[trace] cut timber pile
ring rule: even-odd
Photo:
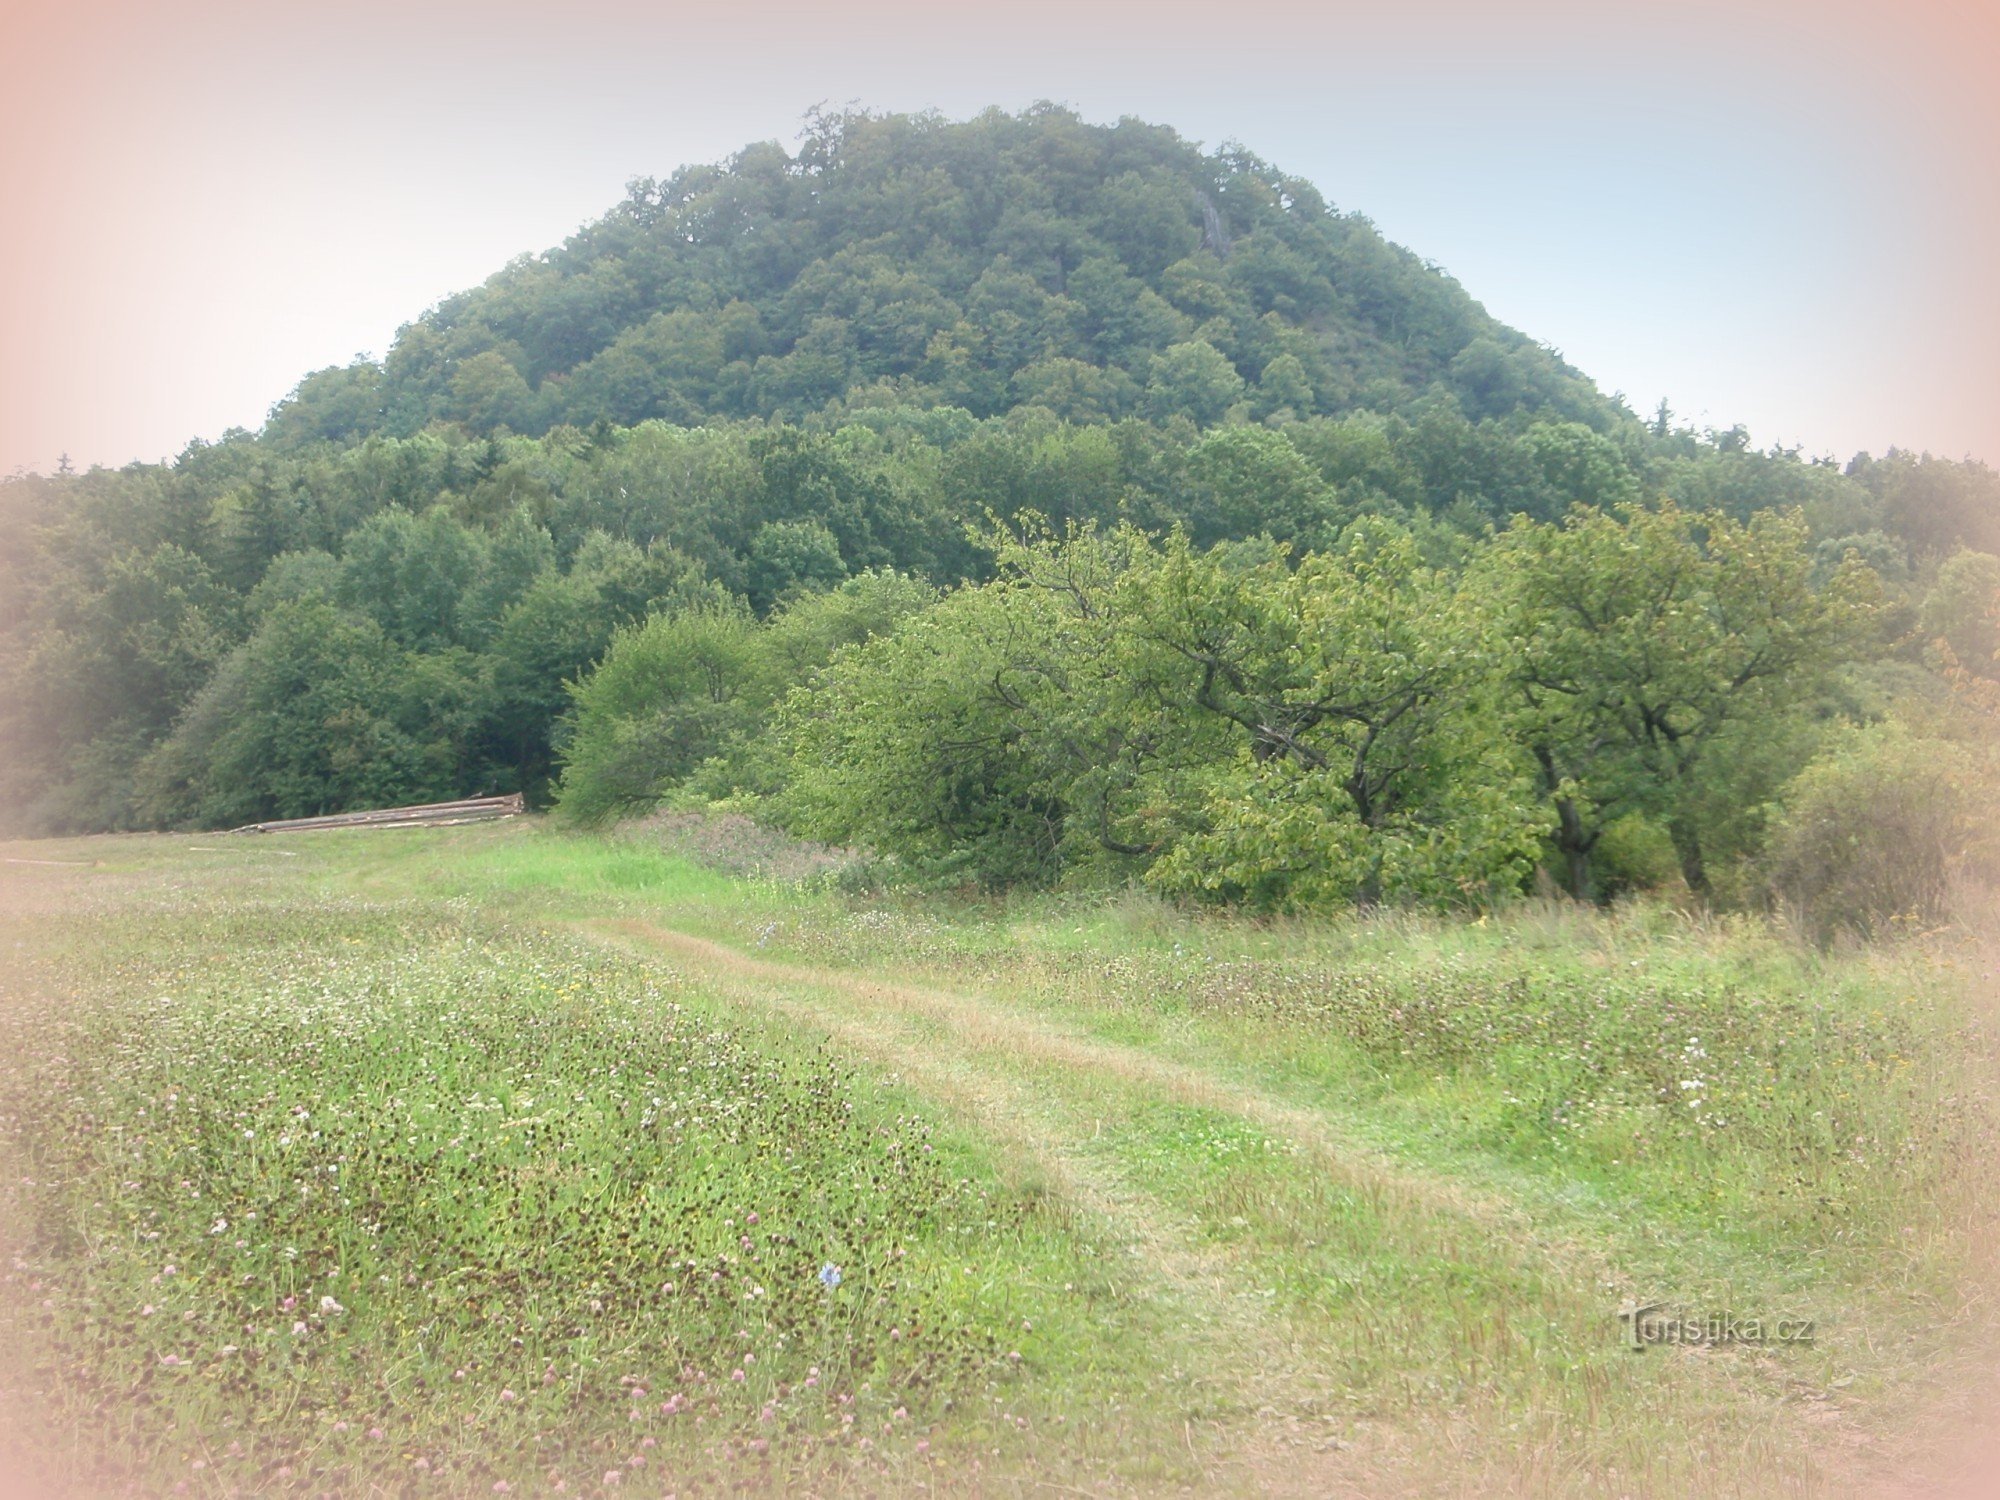
[[[237,833],[284,833],[362,827],[444,826],[510,817],[525,813],[524,797],[517,793],[501,796],[257,823],[230,830]]]

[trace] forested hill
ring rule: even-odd
[[[552,426],[755,417],[793,421],[878,407],[950,405],[983,417],[1032,403],[1072,421],[1183,414],[1206,426],[1239,408],[1255,419],[1400,408],[1441,382],[1475,421],[1524,409],[1606,426],[1615,412],[1587,380],[1524,336],[1495,322],[1446,274],[1385,240],[1363,217],[1334,210],[1315,188],[1235,147],[1205,154],[1170,129],[1129,119],[1106,128],[1047,105],[1016,116],[993,110],[964,123],[927,116],[817,115],[796,155],[771,142],[746,148],[728,163],[635,182],[626,200],[557,250],[516,260],[478,289],[450,298],[402,330],[386,361],[315,373],[275,412],[267,436],[284,448],[381,432],[405,437],[438,420],[486,432],[541,433]]]
[[[1517,519],[1554,531],[1580,512],[1784,518],[1783,543],[1818,588],[1857,555],[1889,590],[1869,651],[1916,670],[1931,639],[1949,635],[1966,670],[2000,676],[1983,622],[2000,555],[2000,480],[1984,466],[1895,453],[1839,466],[1634,416],[1534,342],[1493,322],[1453,281],[1244,151],[1204,154],[1165,128],[1130,121],[1100,128],[1043,108],[952,123],[929,117],[817,116],[796,155],[769,144],[649,183],[558,251],[522,260],[407,326],[385,360],[310,375],[258,433],[234,432],[165,464],[0,480],[0,827],[33,832],[206,825],[517,789],[587,804],[579,755],[614,811],[675,789],[779,805],[791,781],[765,734],[794,688],[817,689],[842,647],[935,620],[931,606],[993,582],[1005,552],[990,521],[1105,535],[1124,525],[1242,562],[1265,537],[1330,599],[1359,537],[1445,579],[1467,578]],[[992,773],[1015,792],[1002,811],[966,791],[978,829],[1078,828],[1079,813],[1008,759]],[[1272,628],[1302,607],[1272,572],[1257,585]],[[613,642],[649,632],[656,653],[617,658]],[[1472,654],[1501,662],[1520,644],[1495,635]],[[1112,736],[1122,746],[1174,742],[1151,728]],[[1306,689],[1284,677],[1270,713]]]

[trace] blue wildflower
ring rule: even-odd
[[[818,1278],[822,1285],[830,1290],[838,1287],[841,1283],[842,1278],[840,1267],[830,1262],[823,1265],[818,1274]]]

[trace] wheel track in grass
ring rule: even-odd
[[[1485,1260],[1532,1268],[1576,1301],[1597,1297],[1610,1271],[1596,1247],[1546,1237],[1516,1205],[1466,1185],[1403,1168],[1372,1147],[1343,1138],[1323,1116],[1136,1047],[1092,1037],[1004,1001],[804,964],[767,960],[712,940],[640,919],[598,919],[576,924],[589,937],[685,968],[736,999],[823,1033],[959,1116],[1000,1149],[1003,1169],[1017,1180],[1036,1180],[1128,1249],[1124,1290],[1151,1300],[1191,1344],[1180,1365],[1223,1372],[1217,1393],[1235,1397],[1244,1416],[1210,1423],[1199,1452],[1190,1429],[1187,1443],[1208,1484],[1263,1493],[1327,1495],[1402,1492],[1429,1458],[1424,1439],[1391,1424],[1342,1425],[1342,1445],[1329,1451],[1330,1428],[1312,1413],[1338,1408],[1330,1352],[1250,1286],[1240,1253],[1199,1239],[1199,1226],[1091,1148],[1092,1112],[1073,1097],[1077,1091],[1125,1092],[1233,1117],[1296,1146],[1328,1181],[1368,1202],[1379,1213],[1431,1227],[1445,1243],[1470,1242]],[[1505,1489],[1542,1487],[1504,1464],[1485,1476]],[[1039,1063],[1049,1070],[1030,1083],[1018,1073]]]
[[[1321,1112],[1286,1102],[1193,1065],[1057,1024],[1029,1009],[965,992],[872,978],[852,971],[763,959],[710,939],[635,918],[585,923],[586,928],[756,983],[843,995],[874,1010],[940,1023],[961,1051],[1034,1058],[1153,1090],[1172,1102],[1232,1114],[1307,1150],[1345,1186],[1393,1210],[1438,1214],[1479,1226],[1574,1276],[1597,1277],[1600,1287],[1614,1272],[1599,1247],[1548,1235],[1515,1201],[1441,1175],[1426,1173],[1395,1161],[1378,1147],[1344,1134]],[[804,1007],[804,1014],[825,1018],[820,1007]]]
[[[1037,1183],[1146,1269],[1142,1278],[1115,1267],[1122,1290],[1143,1289],[1165,1320],[1207,1347],[1215,1360],[1233,1366],[1253,1350],[1265,1372],[1250,1409],[1298,1402],[1301,1391],[1320,1383],[1314,1373],[1297,1368],[1297,1340],[1259,1299],[1244,1294],[1229,1255],[1194,1243],[1175,1223],[1176,1215],[1153,1195],[1114,1175],[1063,1139],[1072,1132],[1057,1123],[1050,1101],[1025,1084],[972,1065],[963,1052],[941,1046],[918,1028],[931,1012],[883,1003],[888,986],[760,960],[720,944],[642,921],[580,923],[586,933],[647,957],[683,960],[728,996],[823,1032],[849,1054],[869,1061],[967,1124],[1000,1150],[999,1165],[1005,1178]],[[1206,1484],[1258,1492],[1325,1495],[1376,1493],[1380,1467],[1314,1462],[1289,1485],[1267,1483],[1262,1443],[1243,1444],[1232,1422],[1207,1423],[1198,1448],[1192,1423],[1183,1436]],[[835,1011],[802,995],[801,991],[843,994],[866,1005],[872,1014]],[[1225,1382],[1216,1394],[1241,1400],[1243,1393]],[[1110,1494],[1127,1487],[1108,1480]]]

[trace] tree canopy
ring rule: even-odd
[[[932,116],[816,115],[795,152],[768,144],[634,188],[603,220],[412,321],[383,361],[311,374],[258,431],[191,446],[172,463],[0,480],[0,808],[13,831],[204,825],[434,796],[518,790],[579,817],[607,817],[669,797],[731,800],[935,873],[992,882],[1140,879],[1179,895],[1291,908],[1354,900],[1482,901],[1548,871],[1580,895],[1667,876],[1710,892],[1750,880],[1791,795],[1831,800],[1900,738],[1842,739],[1842,727],[1903,720],[1915,741],[1969,741],[1992,725],[2000,634],[2000,477],[1981,464],[1896,452],[1835,464],[1636,417],[1366,222],[1237,147],[1205,152],[1162,127],[1043,108],[953,122]],[[1845,770],[1803,772],[1845,744]]]
[[[479,287],[446,299],[400,332],[386,359],[315,372],[273,413],[268,439],[286,450],[455,422],[474,432],[538,434],[563,423],[836,418],[874,407],[959,406],[980,417],[1035,404],[1073,422],[1182,416],[1210,426],[1241,405],[1260,418],[1399,408],[1440,382],[1478,419],[1534,410],[1606,428],[1617,410],[1559,358],[1490,318],[1455,282],[1298,180],[1236,146],[1205,152],[1166,127],[1129,119],[1104,127],[1044,104],[1012,116],[994,109],[964,122],[928,115],[815,112],[795,153],[765,141],[721,163],[633,181],[625,200],[556,249],[515,260]]]

